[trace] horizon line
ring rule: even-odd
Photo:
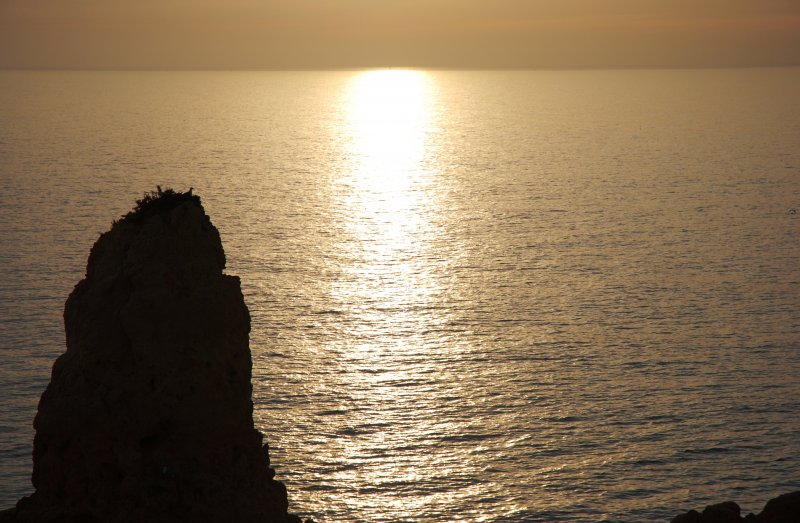
[[[205,68],[182,67],[38,67],[0,66],[0,71],[11,71],[90,72],[306,72],[380,70],[384,69],[407,70],[451,71],[580,71],[603,70],[692,70],[715,69],[787,69],[800,67],[800,63],[795,64],[750,64],[728,65],[626,65],[586,66],[545,66],[490,67],[427,66],[397,65],[376,66],[372,65],[355,66],[303,67],[280,67],[246,68],[242,67],[230,68],[211,67]]]

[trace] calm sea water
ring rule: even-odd
[[[688,508],[733,498],[751,512],[773,495],[800,488],[800,86],[800,69],[743,70],[490,72],[388,71],[288,72],[0,72],[0,507],[30,492],[32,421],[53,360],[65,349],[61,311],[97,236],[156,184],[199,192],[224,241],[231,274],[240,275],[253,323],[255,423],[268,435],[279,476],[289,486],[291,510],[324,521],[388,522],[663,521]]]

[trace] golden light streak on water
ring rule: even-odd
[[[432,130],[436,128],[435,81],[427,73],[409,70],[374,70],[354,75],[344,92],[345,155],[351,161],[337,182],[343,232],[339,255],[341,276],[331,287],[332,298],[343,317],[341,323],[347,345],[330,351],[340,354],[341,387],[352,397],[351,429],[335,443],[348,462],[361,465],[336,475],[338,480],[373,493],[369,499],[353,500],[352,512],[393,514],[422,509],[423,505],[440,503],[454,494],[441,492],[426,497],[412,496],[399,497],[381,493],[428,482],[432,479],[418,475],[430,457],[412,450],[423,442],[456,430],[445,418],[433,423],[423,414],[435,403],[435,389],[425,385],[431,381],[430,351],[448,352],[447,345],[430,347],[430,336],[422,336],[448,320],[433,307],[443,291],[439,275],[447,261],[434,259],[433,247],[445,233],[436,222],[438,197],[435,145]],[[469,458],[445,455],[433,470],[444,476],[461,476],[469,465]],[[396,460],[383,459],[380,455],[396,453],[398,449],[408,449]]]
[[[362,311],[368,318],[367,324],[384,328],[384,311],[406,309],[405,305],[424,302],[433,290],[419,259],[426,243],[435,233],[429,220],[434,203],[430,185],[430,174],[424,167],[425,159],[431,148],[428,138],[428,130],[432,123],[432,81],[426,73],[410,70],[372,70],[355,75],[345,90],[344,101],[346,109],[346,154],[351,160],[351,167],[342,180],[346,188],[341,204],[349,236],[348,250],[352,263],[343,268],[351,275],[336,292],[345,303],[372,303],[370,309]],[[415,321],[414,317],[406,317],[406,321]]]
[[[356,74],[346,89],[345,100],[349,155],[352,160],[352,170],[348,181],[352,187],[350,207],[357,216],[352,222],[358,230],[355,234],[363,239],[378,239],[383,241],[384,250],[378,254],[391,255],[399,249],[407,246],[411,232],[423,226],[421,206],[426,205],[425,196],[423,161],[428,149],[427,130],[431,122],[432,89],[431,80],[426,73],[410,70],[375,70]]]
[[[412,175],[417,173],[426,145],[426,130],[431,118],[432,91],[431,80],[426,73],[412,70],[375,70],[360,73],[353,77],[346,91],[347,120],[352,134],[352,151],[360,161],[355,174],[363,183],[363,187],[373,190],[395,192],[407,187]]]

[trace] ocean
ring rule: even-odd
[[[63,302],[84,273],[88,251],[101,232],[157,185],[183,190],[193,187],[221,234],[231,274],[239,275],[251,314],[255,421],[270,443],[273,465],[289,489],[290,511],[324,522],[412,522],[667,521],[679,512],[730,499],[756,513],[770,497],[800,488],[800,95],[800,68],[768,69],[493,71],[400,70],[259,72],[0,71],[0,509],[31,492],[32,421],[54,359],[64,350]]]

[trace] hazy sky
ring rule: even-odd
[[[0,67],[157,68],[313,68],[383,66],[462,67],[494,68],[511,67],[701,66],[800,64],[800,0],[0,0]]]

